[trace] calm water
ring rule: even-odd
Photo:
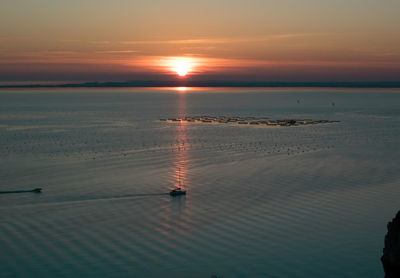
[[[384,277],[380,261],[387,223],[400,208],[400,147],[400,90],[265,89],[209,89],[184,91],[156,89],[103,89],[99,90],[46,90],[0,91],[0,191],[43,187],[43,194],[0,194],[0,272],[2,277],[209,277],[213,274],[231,277]],[[165,123],[158,118],[202,115],[265,116],[273,119],[300,118],[339,120],[336,124],[283,128],[266,128],[230,125]],[[188,191],[188,196],[172,198],[165,193],[178,182],[178,168]]]

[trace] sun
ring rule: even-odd
[[[198,74],[202,70],[199,70],[203,65],[202,59],[193,57],[161,57],[153,60],[154,65],[160,68],[162,68],[165,73],[170,74],[172,73],[176,75],[181,78],[186,78],[189,76]]]
[[[189,72],[191,68],[190,64],[187,60],[183,59],[181,59],[176,61],[175,62],[174,71],[181,77],[182,77],[186,76]]]

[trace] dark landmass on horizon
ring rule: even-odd
[[[383,250],[383,255],[381,258],[381,262],[382,262],[385,274],[385,278],[396,278],[400,277],[400,211],[398,211],[394,219],[387,224],[387,229],[388,231],[385,237],[384,249]]]
[[[130,87],[272,87],[270,88],[278,87],[299,88],[312,87],[319,88],[317,87],[328,88],[400,88],[400,82],[284,82],[280,81],[276,82],[254,81],[185,81],[180,80],[172,81],[156,81],[137,81],[115,82],[92,82],[76,83],[54,84],[28,84],[0,85],[0,88],[85,88]]]

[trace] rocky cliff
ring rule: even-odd
[[[394,219],[387,224],[388,231],[385,237],[385,243],[383,251],[383,255],[381,259],[385,273],[385,278],[400,278],[400,210]]]

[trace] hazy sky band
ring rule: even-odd
[[[103,81],[134,80],[138,78],[164,78],[172,74],[163,67],[159,67],[157,62],[164,57],[194,57],[200,62],[194,73],[216,79],[230,76],[263,80],[316,81],[400,81],[400,20],[398,16],[400,1],[392,0],[373,1],[369,0],[331,1],[302,0],[264,1],[129,1],[125,0],[105,1],[3,0],[0,5],[0,81],[59,80],[96,80]]]

